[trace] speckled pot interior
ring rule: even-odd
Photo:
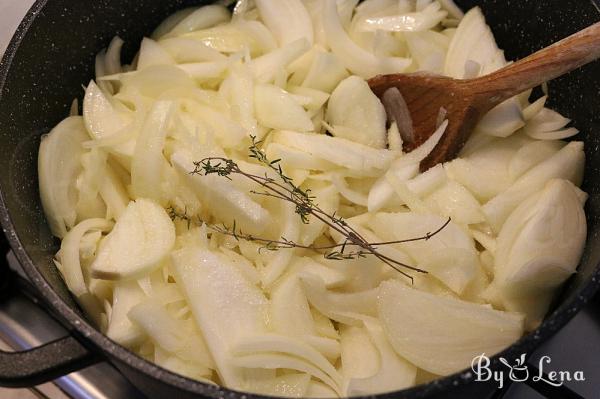
[[[40,137],[67,115],[72,99],[83,95],[81,85],[92,79],[95,54],[107,45],[116,33],[126,40],[124,58],[131,59],[143,35],[148,35],[157,24],[172,12],[185,6],[209,3],[189,0],[106,0],[86,1],[64,0],[41,0],[35,5],[19,29],[0,67],[0,147],[4,155],[0,157],[0,176],[2,224],[15,252],[40,294],[87,347],[109,358],[141,389],[153,397],[176,396],[243,397],[235,392],[198,383],[175,375],[150,364],[110,341],[88,324],[73,301],[51,260],[57,249],[58,242],[50,236],[40,205],[36,173],[37,151]],[[540,328],[508,349],[503,355],[513,357],[532,350],[567,322],[596,291],[600,253],[600,154],[600,63],[595,63],[550,83],[550,105],[572,119],[582,133],[579,139],[585,140],[588,159],[584,189],[591,195],[587,206],[589,236],[586,251],[578,272],[567,284],[554,309]],[[477,5],[481,6],[502,48],[506,50],[508,60],[520,58],[599,20],[600,14],[596,0],[456,0],[465,9]],[[403,392],[402,397],[481,397],[490,387],[480,383],[472,384],[472,374],[463,373]],[[468,385],[468,393],[455,391]],[[381,397],[399,397],[392,393]]]

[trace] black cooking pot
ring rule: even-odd
[[[149,34],[166,16],[180,8],[209,2],[186,0],[103,0],[87,1],[65,0],[40,0],[32,8],[20,26],[0,65],[0,149],[4,155],[0,156],[0,212],[4,229],[12,248],[39,296],[62,323],[72,332],[72,336],[27,352],[15,353],[0,353],[0,385],[28,386],[52,379],[106,358],[123,372],[148,397],[218,397],[243,398],[242,394],[180,377],[144,360],[108,339],[88,322],[71,297],[52,261],[59,243],[50,235],[40,204],[37,179],[37,156],[40,137],[66,116],[73,98],[82,97],[81,85],[93,78],[94,56],[117,34],[126,40],[125,57],[132,57],[143,36]],[[571,118],[582,132],[579,138],[585,141],[588,160],[584,188],[590,195],[587,210],[589,237],[579,272],[570,279],[555,306],[542,325],[499,355],[511,359],[531,352],[568,322],[598,289],[600,253],[600,158],[600,63],[595,63],[550,83],[550,106]],[[466,9],[477,5],[481,6],[502,48],[506,49],[508,59],[520,58],[600,20],[599,0],[457,0],[458,4]],[[468,397],[484,397],[496,387],[494,383],[475,382],[473,373],[465,372],[395,394],[380,395],[381,398]],[[495,356],[491,366],[494,371],[503,367]]]

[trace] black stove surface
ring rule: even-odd
[[[538,366],[543,356],[549,356],[551,360],[550,364],[543,362],[544,372],[557,371],[569,371],[572,376],[575,371],[582,371],[586,381],[577,381],[565,382],[565,386],[583,398],[600,398],[600,295],[596,295],[581,312],[551,339],[542,345],[529,359],[528,363]],[[503,398],[516,399],[536,399],[545,397],[524,384],[518,383],[512,385]],[[553,396],[559,399],[564,396]]]

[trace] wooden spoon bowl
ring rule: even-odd
[[[373,92],[382,100],[388,91],[394,88],[398,89],[403,98],[411,118],[413,131],[409,140],[404,140],[404,149],[408,152],[420,146],[435,132],[441,111],[448,120],[448,127],[436,147],[421,163],[421,170],[425,171],[439,163],[450,161],[459,154],[477,124],[486,113],[499,104],[512,97],[582,66],[600,57],[600,22],[530,56],[488,75],[473,79],[462,80],[422,73],[381,75],[370,80],[369,84]]]

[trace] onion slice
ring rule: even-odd
[[[392,87],[383,93],[382,101],[388,116],[388,122],[393,123],[395,122],[398,128],[401,137],[404,143],[413,144],[415,142],[413,121],[409,110],[405,100],[398,88]]]

